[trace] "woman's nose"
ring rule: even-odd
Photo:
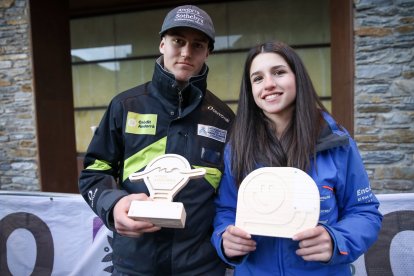
[[[266,76],[264,79],[265,89],[272,89],[277,86],[275,79],[271,76]]]

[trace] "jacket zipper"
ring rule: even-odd
[[[279,269],[280,275],[285,275],[284,268],[283,251],[283,245],[281,240],[280,239],[276,241],[278,244],[278,249]]]
[[[178,91],[179,100],[178,105],[178,118],[181,118],[182,112],[182,101],[183,103],[182,91],[180,91],[182,90]]]

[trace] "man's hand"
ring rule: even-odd
[[[149,222],[140,221],[136,221],[128,217],[128,213],[132,200],[143,200],[141,201],[149,200],[153,200],[143,193],[138,194],[131,194],[120,199],[116,204],[113,209],[113,213],[115,228],[118,234],[129,237],[139,237],[143,233],[154,232],[159,230],[162,228],[155,226]]]
[[[230,224],[226,229],[222,236],[223,240],[222,242],[224,253],[226,257],[231,258],[245,255],[252,251],[256,250],[256,242],[251,239],[251,235],[243,230]]]
[[[299,242],[299,249],[295,251],[297,255],[302,257],[305,261],[316,261],[327,262],[331,259],[333,252],[333,244],[330,235],[325,228],[321,226],[317,226],[317,227],[306,230],[299,233],[295,235],[292,239]]]

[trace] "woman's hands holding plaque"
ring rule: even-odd
[[[154,226],[151,222],[141,221],[134,220],[128,217],[128,213],[132,200],[138,200],[142,201],[153,200],[144,193],[139,194],[131,194],[120,199],[116,204],[113,209],[113,213],[115,228],[118,234],[129,237],[138,237],[144,233],[159,231],[161,227]]]
[[[331,236],[328,232],[324,227],[319,225],[314,228],[311,228],[296,234],[291,238],[299,242],[299,248],[296,252],[297,255],[302,257],[305,261],[316,261],[327,262],[331,259],[333,252],[333,244]]]
[[[316,227],[305,230],[293,236],[293,240],[299,241],[299,248],[296,252],[297,255],[302,257],[305,261],[315,261],[328,262],[332,256],[333,245],[332,240],[327,230],[322,226],[316,226]],[[256,250],[256,243],[252,238],[250,234],[236,226],[230,225],[222,235],[223,240],[222,244],[226,257],[231,259],[236,257],[243,256],[251,252]]]
[[[255,250],[256,250],[256,242],[252,238],[250,234],[239,228],[235,226],[231,225],[226,228],[226,230],[222,236],[223,239],[222,244],[225,254],[227,258],[232,258],[236,257],[243,256]]]

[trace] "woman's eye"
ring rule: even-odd
[[[277,70],[279,71],[275,71],[274,74],[275,75],[279,76],[285,74],[283,73],[287,73],[283,70]]]
[[[258,77],[254,77],[252,80],[252,82],[258,82],[262,80],[262,77],[260,76],[256,76]]]

